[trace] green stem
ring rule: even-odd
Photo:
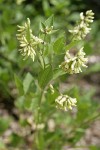
[[[42,69],[45,69],[45,61],[43,55],[41,55],[43,62],[44,68]]]
[[[44,42],[42,53],[44,55],[45,48],[45,44]],[[45,43],[46,38],[46,34],[44,34],[43,42],[44,41]]]
[[[42,136],[40,132],[41,132],[43,131],[39,131],[37,127],[40,122],[41,112],[41,105],[43,101],[45,91],[48,85],[48,84],[44,87],[46,88],[41,89],[40,94],[39,102],[36,116],[36,141],[38,150],[41,150],[39,149],[43,150],[45,148],[43,146],[44,144],[41,145],[41,136]],[[45,64],[46,66],[44,58],[45,45],[43,45],[43,50],[42,48],[41,52],[39,48],[39,52],[37,52],[38,59],[40,63],[44,70],[45,68]],[[46,34],[44,36],[44,41],[45,43]],[[43,137],[42,138],[43,140]]]
[[[45,69],[45,62],[43,56],[38,52],[36,52],[38,61],[43,70]]]
[[[35,137],[36,141],[36,145],[38,149],[39,150],[43,150],[43,147],[41,145],[41,133],[39,132],[42,132],[37,129],[39,128],[37,128],[39,123],[40,123],[41,109],[41,105],[44,94],[44,90],[41,90],[41,92],[39,102],[38,108],[36,114],[36,132]],[[43,138],[43,137],[42,136],[42,138]]]
[[[45,92],[45,91],[47,88],[49,83],[44,87],[46,88],[41,89],[40,97],[39,101],[39,105],[37,106],[39,106],[37,110],[37,117],[36,115],[37,119],[36,117],[37,123],[36,121],[36,126],[38,125],[40,121],[41,111],[41,104],[42,104]],[[38,130],[36,127],[37,130],[36,129],[37,134],[36,132],[36,138],[37,142],[38,150],[44,150],[44,148],[45,147],[41,146],[41,142],[38,140],[41,139],[41,137],[42,136],[44,135],[41,135],[41,133],[39,133],[43,131],[39,131]],[[44,138],[42,137],[42,138],[42,139]],[[51,82],[51,81],[50,80],[50,82]],[[42,143],[42,145],[43,145],[43,144]]]
[[[45,48],[45,44],[44,42],[43,48],[41,52],[42,52],[41,56],[43,61],[44,67],[45,70],[45,63],[44,54]],[[44,41],[45,43],[46,35],[45,33],[43,41]]]

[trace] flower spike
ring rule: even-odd
[[[74,29],[68,31],[71,33],[72,33],[74,37],[73,40],[80,40],[84,39],[89,32],[90,32],[91,28],[89,27],[90,25],[93,21],[94,17],[94,12],[93,14],[92,10],[88,10],[87,12],[86,10],[86,15],[84,15],[82,11],[82,13],[80,13],[80,21],[76,27],[74,27]]]
[[[30,20],[31,19],[27,18],[27,22],[25,22],[24,26],[19,26],[18,24],[18,34],[16,35],[18,40],[20,44],[20,48],[19,50],[23,56],[27,58],[28,57],[30,56],[32,59],[34,61],[36,53],[37,45],[40,44],[44,43],[43,40],[33,35],[32,32],[30,25]]]

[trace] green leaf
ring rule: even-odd
[[[19,90],[19,94],[22,95],[24,94],[23,87],[23,85],[21,81],[16,74],[14,74],[15,82],[18,89]]]
[[[63,36],[61,37],[60,37],[54,42],[53,47],[54,52],[58,54],[62,52],[64,47],[64,36]]]
[[[18,98],[15,102],[16,108],[17,106],[19,110],[24,110],[24,104],[25,98],[26,97],[22,96]]]
[[[28,110],[30,110],[30,109],[32,106],[31,107],[32,102],[32,98],[30,98],[27,96],[26,98],[25,96],[24,104],[24,108]],[[33,110],[31,110],[31,111],[32,111]]]
[[[35,96],[34,93],[30,93],[26,95],[24,101],[24,108],[28,110],[28,111],[32,111],[32,112],[36,109],[38,108],[38,104],[39,98],[36,94]]]
[[[59,69],[55,69],[53,75],[53,79],[55,79],[62,75],[66,74],[63,70]]]
[[[55,15],[51,15],[45,22],[45,25],[49,27],[53,26],[54,16]]]
[[[49,82],[52,78],[53,74],[52,68],[49,64],[45,69],[46,70],[42,70],[39,74],[39,76],[38,81],[41,88],[45,88],[45,87]]]
[[[77,44],[80,42],[78,41],[72,41],[72,42],[68,44],[65,48],[66,51],[69,50]]]
[[[23,82],[23,87],[25,95],[27,93],[31,83],[33,79],[32,75],[29,73],[28,72]]]
[[[38,106],[39,103],[38,100],[39,102],[39,97],[35,97],[33,98],[32,99],[31,104],[29,109],[30,111],[34,111],[34,110],[38,109],[39,104]]]
[[[46,27],[44,23],[41,22],[40,25],[40,29],[45,30]]]

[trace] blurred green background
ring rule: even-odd
[[[100,150],[100,126],[99,128],[100,120],[99,122],[100,112],[99,108],[100,104],[100,0],[22,0],[0,0],[0,150],[37,150],[34,147],[34,130],[28,119],[32,116],[32,113],[26,108],[28,104],[24,102],[25,106],[23,105],[22,100],[19,100],[19,94],[17,89],[15,85],[14,74],[18,75],[19,78],[22,82],[26,73],[30,72],[34,77],[37,76],[37,71],[36,64],[29,59],[24,61],[22,57],[18,51],[18,43],[16,37],[17,29],[17,25],[20,25],[27,20],[25,19],[30,17],[33,34],[38,35],[38,29],[40,25],[40,21],[43,21],[53,14],[54,14],[54,25],[55,29],[59,28],[61,33],[65,31],[66,38],[69,42],[69,34],[68,30],[75,25],[75,21],[79,19],[79,13],[88,10],[92,9],[95,14],[95,19],[92,25],[92,29],[90,34],[86,38],[84,43],[84,47],[85,51],[89,58],[88,69],[79,75],[66,76],[64,75],[57,81],[59,84],[59,88],[65,90],[78,99],[78,112],[76,109],[72,112],[63,113],[63,112],[49,112],[49,106],[43,109],[48,113],[46,114],[47,126],[43,132],[47,132],[44,136],[44,142],[46,139],[45,150],[71,150],[70,147],[74,149],[75,146],[80,148],[80,150]],[[49,131],[49,130],[54,124],[53,131]],[[58,37],[57,33],[55,36]]]

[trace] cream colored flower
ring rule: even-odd
[[[76,106],[77,101],[76,98],[72,98],[67,95],[62,95],[62,94],[55,99],[56,107],[65,111],[69,110],[67,109],[72,109],[73,106]]]
[[[44,43],[43,40],[33,35],[32,32],[30,25],[30,20],[31,19],[27,18],[27,22],[23,25],[25,26],[19,26],[18,24],[18,34],[16,35],[18,40],[20,44],[20,48],[19,50],[22,54],[24,57],[29,57],[29,55],[32,59],[34,61],[36,53],[38,43],[39,44]]]
[[[91,28],[89,27],[90,25],[93,21],[94,17],[94,12],[93,14],[92,10],[90,10],[86,12],[86,15],[84,15],[82,11],[82,13],[80,13],[80,21],[76,27],[74,27],[74,29],[68,31],[73,34],[74,37],[73,40],[80,40],[84,39],[89,32],[90,32]]]
[[[81,68],[84,67],[86,68],[87,67],[86,64],[88,60],[88,59],[83,56],[85,56],[85,52],[83,51],[83,47],[82,47],[77,54],[73,57],[73,56],[69,54],[69,51],[66,52],[65,58],[64,62],[61,63],[60,67],[67,73],[71,74],[78,73],[82,72]]]

